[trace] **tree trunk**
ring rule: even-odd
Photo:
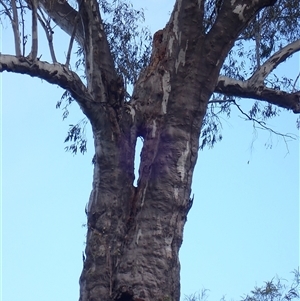
[[[182,241],[184,224],[193,201],[190,196],[193,171],[197,158],[201,126],[209,98],[215,86],[222,63],[232,44],[227,41],[211,46],[211,40],[206,40],[203,33],[199,34],[199,24],[194,20],[189,24],[183,25],[198,9],[200,14],[202,8],[195,4],[189,3],[183,13],[178,17],[178,11],[173,11],[173,20],[165,28],[154,35],[151,63],[141,74],[136,84],[131,101],[123,106],[103,106],[96,119],[92,119],[96,153],[93,189],[87,210],[88,226],[86,257],[80,281],[81,292],[80,301],[102,300],[119,300],[123,301],[140,300],[180,300],[180,266],[178,255]],[[134,156],[136,140],[139,135],[144,141],[142,150],[137,187],[134,187]],[[181,32],[177,31],[177,23],[181,23]]]

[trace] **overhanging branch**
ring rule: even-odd
[[[45,62],[37,60],[33,60],[23,57],[18,57],[10,55],[6,55],[0,54],[0,72],[4,71],[30,75],[31,76],[40,78],[52,84],[55,84],[69,91],[72,96],[79,104],[85,114],[88,115],[88,110],[93,99],[91,95],[88,92],[86,87],[75,72],[72,71],[65,66],[58,63],[52,64]]]
[[[279,90],[272,89],[262,85],[260,86],[255,86],[251,85],[251,82],[247,81],[236,80],[225,76],[220,76],[217,84],[215,88],[215,92],[231,96],[235,96],[245,98],[250,98],[265,101],[271,104],[273,104],[286,109],[291,110],[295,113],[300,114],[300,90],[293,93],[290,93]]]

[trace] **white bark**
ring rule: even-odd
[[[279,50],[274,54],[255,72],[254,73],[248,81],[250,86],[255,86],[257,87],[263,85],[265,80],[276,67],[283,62],[289,57],[295,53],[300,50],[300,39],[298,39]]]
[[[52,64],[38,60],[32,60],[22,57],[18,57],[11,55],[0,54],[0,72],[4,71],[25,74],[43,79],[53,84],[57,84],[64,89],[68,90],[71,94],[79,103],[84,111],[86,107],[88,107],[89,103],[94,101],[92,96],[88,92],[85,86],[78,75],[74,72],[69,69],[65,66],[58,63]]]

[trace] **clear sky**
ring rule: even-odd
[[[82,268],[82,252],[84,248],[86,219],[84,211],[92,186],[92,161],[93,153],[92,138],[89,139],[88,154],[74,156],[64,151],[64,141],[69,125],[78,121],[83,117],[75,103],[72,107],[70,117],[62,123],[62,111],[54,109],[63,92],[61,89],[46,82],[26,76],[4,73],[1,80],[2,162],[2,301],[62,301],[78,299],[79,291],[78,279]],[[291,280],[291,271],[299,266],[299,140],[286,142],[279,137],[260,130],[254,131],[251,122],[244,122],[239,113],[233,110],[231,119],[223,119],[223,140],[214,147],[200,152],[193,182],[194,204],[189,214],[184,234],[184,241],[180,254],[182,295],[193,293],[205,288],[210,290],[208,300],[219,300],[224,294],[228,300],[239,298],[275,275]],[[173,6],[173,0],[136,1],[137,5],[146,8],[146,22],[153,33],[164,27]],[[281,116],[269,122],[272,128],[281,132],[298,134],[295,126],[296,116],[283,110]],[[295,55],[279,72],[295,78],[299,70],[299,55]],[[13,53],[12,35],[5,28],[2,32],[2,53]],[[57,35],[59,56],[64,57],[66,50],[61,47],[66,38]],[[47,49],[41,46],[42,60],[47,58]]]

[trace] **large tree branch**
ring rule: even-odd
[[[72,96],[79,104],[84,113],[89,117],[89,112],[91,104],[94,101],[92,97],[88,92],[86,87],[75,72],[72,71],[65,66],[57,63],[51,64],[37,60],[33,60],[22,57],[16,57],[16,56],[0,54],[0,72],[4,71],[30,75],[30,76],[34,77],[38,77],[52,84],[55,84],[69,91]]]
[[[220,76],[214,92],[216,92],[227,95],[236,96],[244,98],[251,98],[259,100],[266,101],[270,103],[286,109],[293,110],[294,113],[300,113],[300,91],[290,93],[270,88],[265,86],[264,82],[267,77],[279,64],[283,62],[289,57],[300,50],[300,39],[289,44],[278,51],[274,54],[247,80],[243,81],[234,79],[224,76]]]
[[[260,10],[266,7],[274,4],[277,0],[232,0],[230,1],[223,1],[219,14],[213,26],[207,35],[205,46],[207,54],[207,59],[211,64],[216,65],[215,72],[219,72],[227,55],[229,50],[233,47],[234,43],[240,34]]]
[[[300,50],[300,39],[297,40],[289,44],[278,51],[274,54],[253,74],[249,80],[250,84],[254,86],[263,85],[266,78],[279,64],[283,62],[289,57],[295,53]]]
[[[272,89],[262,85],[260,86],[253,86],[250,81],[244,81],[232,79],[228,77],[224,76],[220,76],[217,84],[215,90],[215,92],[231,96],[235,96],[245,98],[250,98],[264,101],[268,101],[267,102],[289,110],[293,110],[294,113],[300,113],[300,91],[292,93],[288,93],[283,91]]]

